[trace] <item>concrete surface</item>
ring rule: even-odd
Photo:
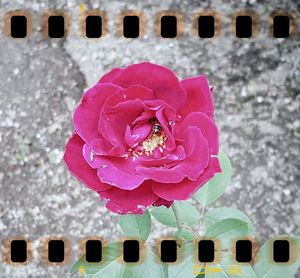
[[[247,214],[252,220],[262,241],[280,234],[300,234],[300,93],[300,48],[299,31],[293,38],[286,40],[268,38],[267,16],[272,10],[280,8],[291,10],[299,16],[299,4],[295,1],[274,1],[270,3],[255,0],[243,1],[238,4],[233,1],[170,1],[98,1],[85,2],[87,8],[99,8],[108,12],[109,18],[109,35],[99,40],[86,40],[78,35],[77,17],[79,13],[79,1],[17,1],[1,0],[0,5],[1,21],[5,12],[18,8],[29,8],[34,14],[34,32],[30,39],[14,40],[0,34],[0,117],[0,238],[4,239],[11,236],[22,235],[34,240],[34,261],[26,267],[14,267],[4,264],[0,265],[3,277],[15,278],[22,277],[65,277],[69,266],[61,267],[48,267],[41,263],[39,250],[41,238],[51,235],[62,235],[73,242],[72,261],[77,253],[78,239],[85,236],[98,235],[112,241],[118,239],[121,235],[114,215],[106,210],[97,195],[78,183],[67,171],[61,159],[66,141],[72,132],[71,115],[84,90],[95,83],[101,75],[113,68],[147,60],[167,66],[174,70],[180,78],[205,73],[214,89],[216,117],[220,131],[220,146],[231,158],[234,171],[231,185],[215,206],[230,206],[238,208]],[[65,40],[51,40],[43,38],[39,32],[40,15],[47,9],[64,9],[72,15],[71,35]],[[147,34],[143,39],[128,40],[115,36],[115,19],[119,10],[138,9],[145,11],[148,19]],[[152,18],[155,13],[164,9],[178,10],[185,13],[186,34],[177,40],[155,38]],[[201,9],[214,9],[223,14],[224,23],[221,36],[212,40],[201,40],[193,36],[191,30],[192,13]],[[255,39],[236,39],[229,31],[230,16],[236,9],[254,9],[261,17],[261,34]],[[167,235],[171,231],[154,222],[151,238]]]

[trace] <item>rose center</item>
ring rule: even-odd
[[[142,144],[145,154],[148,155],[148,156],[153,154],[152,152],[158,147],[162,148],[160,150],[162,153],[163,151],[164,145],[166,138],[165,134],[163,131],[159,134],[158,134],[151,132],[150,136],[144,141],[143,142]]]
[[[129,149],[129,152],[133,155],[133,159],[134,159],[144,154],[148,156],[153,155],[153,151],[157,148],[159,148],[160,153],[163,153],[165,146],[165,142],[167,139],[167,137],[163,129],[160,124],[156,118],[149,119],[152,124],[152,128],[150,133],[146,139],[133,149]]]

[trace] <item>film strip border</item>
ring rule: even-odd
[[[190,31],[185,28],[185,22],[187,18],[181,12],[177,11],[166,10],[157,12],[154,18],[154,22],[155,34],[159,37],[173,39],[189,33]],[[146,28],[147,18],[145,12],[134,10],[126,10],[119,13],[116,19],[116,34],[120,37],[134,39],[143,37],[147,32]],[[223,18],[220,12],[214,11],[198,11],[192,17],[192,28],[191,33],[196,37],[206,39],[217,38],[222,32]],[[79,19],[79,31],[81,36],[88,39],[98,39],[103,37],[109,32],[108,23],[108,14],[104,11],[93,10],[87,11],[83,10],[80,14]],[[46,37],[56,39],[63,38],[68,36],[71,24],[71,16],[69,12],[52,10],[46,12],[41,15],[41,32]],[[31,11],[26,10],[7,11],[4,15],[4,32],[7,36],[18,39],[29,37],[33,31],[33,23]],[[260,23],[260,17],[255,11],[249,10],[234,12],[231,16],[230,30],[238,38],[255,38],[261,32]],[[275,38],[288,38],[294,35],[297,31],[297,21],[296,14],[290,11],[278,10],[270,13],[268,18],[269,32],[269,36]]]
[[[48,265],[64,265],[70,263],[71,245],[70,241],[61,237],[55,236],[41,240],[41,244],[40,253],[42,261]],[[23,237],[15,237],[3,241],[3,258],[5,263],[13,265],[26,265],[33,261],[33,245],[32,241]],[[297,243],[293,238],[287,237],[281,237],[277,239],[272,239],[269,252],[269,260],[275,264],[283,264],[285,265],[294,263],[300,255],[298,250]],[[253,238],[241,238],[233,241],[229,249],[233,262],[240,263],[252,263],[256,261],[259,248],[258,243]],[[193,261],[201,263],[217,263],[221,258],[219,254],[223,249],[221,244],[218,240],[204,239],[194,242],[194,247]],[[95,263],[104,262],[107,260],[105,252],[103,252],[104,248],[108,246],[108,242],[98,237],[88,237],[80,240],[80,256],[85,255],[86,263]],[[125,239],[120,242],[120,262],[129,263],[142,263],[146,248],[153,248],[145,245],[145,243],[135,239]],[[183,258],[179,255],[178,248],[178,243],[175,239],[169,238],[164,238],[155,242],[153,249],[158,250],[160,262],[167,263],[179,263]]]

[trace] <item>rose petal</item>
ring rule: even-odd
[[[176,200],[184,200],[188,199],[203,185],[209,180],[217,173],[222,172],[219,163],[218,158],[214,157],[211,157],[208,166],[196,181],[192,181],[186,178],[179,183],[174,183],[170,184],[164,183],[153,182],[152,189],[153,187],[153,192],[163,199],[171,201]]]
[[[183,164],[180,170],[184,172],[187,177],[192,180],[196,180],[199,176],[204,170],[207,166],[209,162],[209,152],[208,145],[206,140],[203,136],[201,130],[193,126],[189,126],[182,130],[184,132],[178,138],[184,139],[183,144],[186,154],[187,159],[184,160],[182,164]]]
[[[135,171],[136,163],[130,158],[127,159],[125,158],[109,157],[105,156],[93,155],[91,158],[91,152],[93,151],[89,145],[85,144],[83,147],[83,153],[85,160],[93,169],[97,169],[97,174],[101,181],[108,184],[115,186],[122,189],[131,190],[137,187],[147,179],[147,178],[140,175]]]
[[[86,162],[83,157],[83,146],[85,142],[76,134],[74,134],[67,143],[64,156],[64,160],[70,172],[78,179],[91,189],[95,191],[102,191],[111,188],[111,185],[106,184],[101,182],[97,175],[97,171],[91,168]]]
[[[76,109],[73,116],[73,121],[75,129],[78,134],[85,142],[90,143],[93,139],[98,137],[98,123],[101,109],[103,105],[107,98],[118,91],[122,89],[118,86],[113,84],[98,84],[93,87],[84,93],[82,100],[80,104]]]
[[[118,85],[124,88],[137,84],[144,86],[153,90],[156,99],[160,99],[165,101],[178,110],[179,110],[185,105],[186,99],[186,93],[175,74],[170,70],[162,66],[157,65],[147,62],[143,62],[143,63],[131,65],[123,69],[116,69],[104,76],[99,80],[100,83],[105,82],[110,82]]]
[[[115,156],[119,157],[122,155],[124,155],[124,153],[120,151],[120,149],[110,144],[107,140],[103,139],[93,139],[90,145],[92,151],[93,150],[93,155],[113,156]]]
[[[132,148],[136,146],[139,143],[146,139],[151,131],[152,127],[152,125],[150,122],[146,122],[135,127],[131,130],[130,126],[128,125],[127,125],[124,139],[127,145]]]
[[[218,129],[214,121],[206,115],[200,112],[193,112],[185,117],[184,120],[177,125],[175,134],[179,135],[183,133],[186,126],[193,126],[198,127],[201,131],[202,134],[206,139],[208,143],[210,151],[210,154],[217,155],[219,151],[219,140]]]
[[[168,208],[173,204],[173,201],[168,201],[164,199],[160,198],[152,205],[154,206],[158,206],[156,207],[161,206],[162,206],[162,205]]]
[[[119,148],[121,152],[125,152],[127,147],[124,141],[124,137],[127,126],[133,122],[144,110],[143,104],[143,100],[147,100],[152,98],[153,94],[152,90],[139,85],[134,85],[129,87],[118,92],[107,99],[100,114],[100,118],[98,126],[98,130],[103,137],[113,145]]]
[[[98,176],[103,183],[106,183],[112,185],[121,189],[130,190],[132,190],[140,186],[147,178],[139,175],[135,175],[129,174],[123,171],[116,167],[112,164],[104,164],[102,167],[98,168],[97,173]]]
[[[119,103],[130,100],[140,99],[141,100],[150,100],[154,98],[154,95],[152,90],[143,86],[139,85],[132,85],[125,89],[118,91],[119,92],[110,96],[107,100],[104,106],[113,107]]]
[[[183,144],[186,154],[186,159],[179,163],[175,166],[171,168],[165,167],[144,167],[140,165],[136,166],[136,171],[141,175],[147,178],[158,182],[165,183],[177,183],[182,181],[186,177],[192,180],[196,180],[208,165],[209,157],[208,145],[206,140],[203,136],[198,128],[191,126],[186,128],[186,130],[182,136],[183,140],[184,140]]]
[[[179,113],[180,115],[184,116],[193,112],[201,112],[206,113],[209,117],[213,117],[214,107],[212,94],[208,84],[207,78],[204,76],[198,76],[196,77],[188,78],[181,81],[182,86],[186,90],[187,94],[187,100],[184,107]]]
[[[108,200],[107,205],[106,203],[107,208],[111,210],[116,213],[123,214],[131,213],[136,214],[142,214],[148,206],[152,205],[158,198],[152,191],[151,181],[146,181],[137,188],[133,190],[127,191],[129,190],[124,190],[114,187],[106,191],[99,192],[100,197]]]
[[[178,162],[184,160],[186,157],[185,151],[182,145],[179,145],[174,151],[165,155],[156,157],[153,154],[153,157],[151,156],[142,155],[139,159],[139,164],[147,167],[160,166],[174,162]]]
[[[146,111],[148,110],[144,111],[143,111],[141,115],[136,118],[132,123],[132,125],[136,125],[144,123],[149,122],[151,118],[153,118],[155,115],[155,113],[151,111]]]
[[[123,158],[110,157],[94,155],[96,154],[90,155],[93,151],[89,145],[85,144],[83,147],[83,153],[85,160],[93,169],[97,169],[97,174],[100,179],[103,183],[109,184],[125,190],[131,190],[137,187],[144,182],[147,178],[140,175],[136,173],[135,168],[136,166],[130,157],[127,159]]]
[[[167,150],[172,150],[176,147],[175,140],[175,139],[172,132],[173,128],[172,124],[175,123],[176,115],[175,113],[170,113],[170,112],[166,106],[165,106],[161,108],[156,112],[156,117],[160,123],[166,134],[167,138],[165,145]],[[170,114],[168,116],[167,118],[166,114]]]
[[[125,69],[122,68],[115,68],[113,69],[107,73],[103,75],[99,81],[97,82],[100,83],[111,83],[112,80],[118,77],[120,73]]]
[[[138,115],[142,113],[143,109],[143,102],[139,98],[135,100],[131,100],[119,103],[113,107],[107,107],[105,104],[100,115],[99,125],[98,129],[102,136],[114,146],[119,148],[123,153],[127,151],[127,146],[124,141],[124,137],[127,125],[134,121]]]

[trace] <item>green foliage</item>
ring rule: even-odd
[[[176,239],[181,240],[191,241],[192,240],[196,237],[195,236],[191,230],[184,227],[179,230],[177,230],[176,235],[175,233]]]
[[[148,211],[147,211],[142,215],[135,215],[131,214],[123,215],[119,217],[119,223],[123,232],[125,236],[134,238],[138,238],[143,240],[146,241],[150,233],[151,227],[151,217]]]
[[[248,236],[252,233],[250,231],[247,223],[243,221],[236,219],[232,219],[228,218],[230,219],[225,219],[218,222],[213,225],[208,227],[205,234],[205,237],[211,239],[215,240],[219,240],[222,246],[222,249],[227,248],[232,245],[233,240],[244,237]]]
[[[88,263],[86,260],[86,256],[84,255],[71,267],[70,272],[71,273],[78,272],[82,266],[86,274],[94,274],[98,272],[105,267],[122,255],[122,244],[120,243],[112,243],[107,246],[103,247],[102,252],[103,257],[103,261],[99,263]]]
[[[178,263],[166,265],[161,263],[156,254],[148,247],[145,252],[144,260],[137,264],[125,264],[120,262],[120,258],[122,250],[120,243],[113,243],[103,249],[105,258],[103,263],[87,263],[84,256],[77,262],[73,266],[70,271],[71,273],[78,272],[79,268],[84,266],[86,277],[91,278],[171,278],[203,278],[207,277],[218,278],[274,278],[292,278],[300,266],[300,257],[293,257],[294,261],[284,264],[273,263],[270,259],[270,254],[272,254],[272,240],[268,240],[261,248],[258,255],[258,259],[253,268],[250,264],[244,263],[238,263],[231,257],[235,255],[220,251],[215,253],[215,262],[203,265],[196,260],[197,245],[194,243],[185,244],[180,248],[178,248]],[[300,248],[300,237],[290,237],[294,242],[298,249]],[[234,219],[234,223],[230,226],[235,227],[239,232],[242,225],[235,225],[239,222],[244,222],[240,220]],[[204,272],[206,274],[199,274]]]
[[[176,205],[176,207],[180,224],[183,224],[188,226],[192,226],[198,222],[200,218],[200,215],[198,211],[191,203],[187,202],[173,202],[175,203],[172,205]],[[177,227],[176,217],[175,216],[174,212],[171,207],[169,208],[163,207],[165,206],[159,206],[161,207],[156,207],[151,209],[150,212],[153,217],[158,221],[163,224],[172,227]]]
[[[181,258],[179,263],[174,264],[170,264],[168,268],[169,278],[183,278],[181,277],[188,278],[194,278],[195,276],[194,271],[194,267],[195,265],[199,265],[200,263],[195,260],[196,245],[194,244],[186,244],[181,247],[178,251],[178,258]]]
[[[159,207],[154,207],[150,209],[150,214],[159,222],[167,226],[172,227],[177,227],[176,220],[174,213],[171,208],[166,208],[165,206],[161,206]]]
[[[231,278],[237,277],[237,278],[241,277],[246,278],[258,278],[250,264],[245,263],[241,264],[234,262],[231,257],[233,255],[226,252],[220,252],[216,254],[216,263],[212,263],[206,264],[205,269],[205,273],[207,273],[206,277],[219,278]]]
[[[248,217],[248,216],[239,210],[234,208],[222,207],[218,207],[207,212],[204,218],[204,223],[205,223],[207,227],[215,225],[218,222],[229,218],[232,219],[237,219],[242,221],[248,224],[249,231],[254,234],[254,227],[251,221]]]
[[[200,203],[204,206],[208,205],[216,201],[223,193],[225,189],[229,184],[231,179],[231,164],[229,159],[225,153],[224,152],[220,152],[218,156],[218,157],[222,171],[222,172],[217,174],[209,181],[204,185],[194,194],[194,198]]]
[[[267,241],[260,249],[253,267],[246,263],[239,264],[233,258],[234,254],[228,253],[235,240],[250,236],[255,236],[254,226],[248,216],[234,208],[221,207],[209,210],[204,217],[204,222],[207,228],[204,238],[218,240],[223,250],[215,253],[215,263],[207,264],[201,264],[196,260],[197,244],[189,243],[178,248],[178,262],[173,264],[163,264],[149,246],[145,250],[145,257],[138,264],[130,264],[122,263],[122,243],[113,243],[103,247],[103,261],[99,263],[88,263],[84,254],[71,268],[70,273],[78,272],[82,268],[87,278],[204,278],[227,278],[231,277],[256,278],[293,278],[300,265],[300,256],[291,257],[293,261],[285,264],[273,263],[270,256],[272,252],[272,240]],[[189,202],[174,202],[173,207],[167,208],[163,206],[151,208],[150,213],[146,211],[144,215],[125,215],[119,217],[119,223],[125,235],[130,238],[136,238],[146,241],[151,229],[151,215],[159,222],[170,227],[177,228],[176,238],[179,242],[186,241],[193,241],[196,237],[191,228],[195,224],[200,222],[200,215],[197,209]],[[231,165],[227,156],[221,152],[219,156],[222,173],[218,174],[194,194],[195,199],[204,206],[216,201],[223,193],[231,178]],[[300,250],[300,237],[289,237]],[[285,240],[288,236],[282,236]]]
[[[165,265],[162,264],[156,254],[148,247],[145,253],[145,257],[143,261],[139,264],[135,265],[133,269],[134,276],[131,277],[144,278],[168,278],[167,273],[165,273]]]
[[[150,248],[146,248],[144,260],[137,264],[126,264],[121,262],[122,250],[122,243],[114,243],[103,248],[103,261],[99,263],[87,263],[84,255],[71,267],[70,272],[71,273],[79,272],[80,268],[84,267],[83,268],[87,277],[92,278],[134,278],[132,277],[141,278],[169,278],[165,274],[164,266],[160,262],[158,258],[152,251]]]
[[[293,278],[297,270],[300,266],[300,255],[293,257],[291,262],[285,263],[274,263],[271,258],[270,254],[272,254],[272,246],[273,240],[268,240],[260,249],[257,257],[258,259],[254,266],[255,273],[257,274],[257,277],[272,278]],[[294,242],[294,246],[300,251],[300,237],[296,237],[280,236],[275,239],[285,239],[289,238],[290,240]]]
[[[114,260],[101,269],[90,278],[130,278],[134,277],[133,275],[133,271],[132,267],[131,267],[126,264],[121,263],[116,260]]]

